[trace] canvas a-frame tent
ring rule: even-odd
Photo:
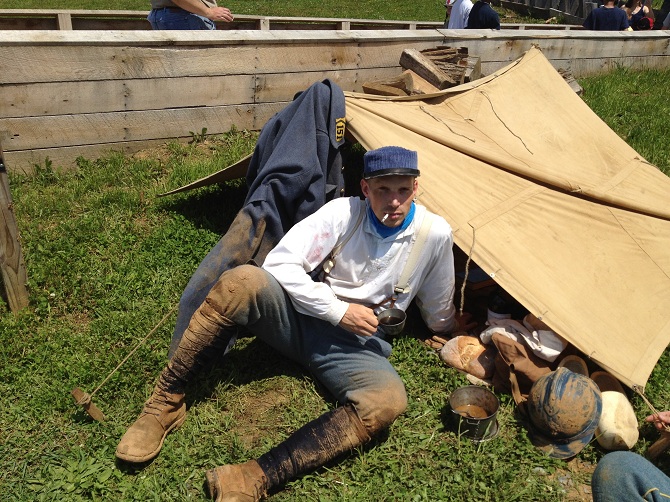
[[[432,95],[396,98],[346,93],[347,128],[367,150],[394,144],[418,151],[421,171],[418,201],[446,219],[454,229],[455,243],[503,288],[549,326],[626,385],[643,389],[652,371],[670,341],[670,179],[631,148],[587,107],[538,49],[531,49],[520,59],[488,77]]]
[[[454,230],[455,243],[512,296],[564,338],[628,386],[643,389],[653,369],[670,342],[670,178],[642,158],[587,107],[538,49],[533,48],[518,60],[487,77],[434,94],[404,97],[384,97],[346,92],[347,129],[367,150],[393,144],[418,151],[420,171],[419,202],[446,219]],[[165,195],[243,176],[249,161],[248,157],[233,165]]]

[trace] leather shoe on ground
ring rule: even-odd
[[[186,417],[186,407],[184,394],[172,394],[156,389],[145,405],[143,410],[139,417],[128,429],[117,446],[116,457],[124,461],[132,463],[143,463],[153,459],[158,455],[162,447],[164,440],[168,433],[177,428],[183,423]]]

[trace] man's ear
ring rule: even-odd
[[[367,198],[369,195],[370,188],[368,183],[367,180],[363,179],[361,179],[360,182],[361,190],[364,196]]]

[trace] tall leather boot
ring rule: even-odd
[[[317,419],[303,426],[286,440],[259,458],[240,465],[225,465],[206,472],[206,482],[210,496],[218,502],[256,502],[266,495],[267,491],[275,487],[279,487],[298,476],[309,472],[369,441],[371,438],[352,405],[348,404],[326,413]]]
[[[218,314],[206,301],[195,313],[178,347],[168,365],[162,372],[151,396],[146,402],[143,410],[139,417],[128,429],[117,446],[116,457],[124,461],[134,463],[143,463],[153,459],[159,454],[167,434],[179,427],[186,419],[185,385],[216,357],[224,353],[226,347],[236,333],[234,325]]]

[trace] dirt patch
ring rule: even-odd
[[[235,417],[234,424],[229,431],[236,435],[241,443],[248,449],[258,446],[269,428],[276,428],[290,401],[289,395],[281,390],[281,385],[277,387],[260,389],[256,391],[249,390],[242,396],[228,407]]]
[[[580,460],[578,457],[566,463],[566,468],[559,469],[550,476],[566,491],[565,501],[574,502],[593,502],[590,481],[596,465]]]

